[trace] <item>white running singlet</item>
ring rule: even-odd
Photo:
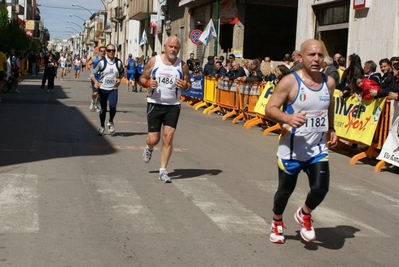
[[[154,76],[158,84],[156,89],[152,90],[147,100],[148,103],[153,103],[167,105],[176,105],[180,104],[180,98],[181,92],[176,86],[177,79],[182,79],[183,77],[182,66],[181,61],[178,57],[174,64],[169,66],[163,63],[163,62],[159,54],[156,57],[155,64],[151,73],[151,78]]]
[[[320,89],[313,90],[306,85],[301,79],[296,72],[293,72],[298,84],[298,91],[295,99],[292,103],[284,104],[283,111],[289,114],[300,113],[306,113],[306,123],[302,126],[298,128],[294,128],[286,124],[282,124],[282,131],[279,138],[279,147],[277,152],[277,156],[282,159],[304,161],[306,161],[315,156],[321,154],[328,154],[328,149],[326,145],[326,138],[325,134],[328,130],[328,108],[330,104],[330,94],[327,83],[326,76],[322,73],[323,82]]]
[[[66,58],[61,56],[60,59],[60,66],[61,68],[65,68],[66,67],[66,63],[67,59]]]
[[[100,89],[109,90],[118,89],[115,85],[116,78],[118,78],[120,74],[119,74],[117,66],[115,63],[115,58],[114,60],[110,60],[110,59],[106,57],[105,60],[107,60],[107,63],[105,69],[101,72],[101,76],[99,81],[100,85]],[[100,60],[98,64],[101,70],[102,67],[103,69],[104,62],[103,60]]]

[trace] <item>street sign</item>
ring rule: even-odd
[[[193,30],[190,34],[190,39],[194,44],[198,45],[202,43],[199,39],[200,35],[201,37],[202,31],[200,30],[197,29]]]

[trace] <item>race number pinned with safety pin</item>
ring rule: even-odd
[[[306,121],[304,125],[303,125],[299,128],[301,132],[327,132],[328,130],[328,114],[327,110],[314,110],[312,111],[306,111]]]

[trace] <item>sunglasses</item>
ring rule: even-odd
[[[107,49],[106,51],[112,53],[110,52],[115,52],[115,49]]]
[[[104,50],[100,50],[100,52],[107,52]]]

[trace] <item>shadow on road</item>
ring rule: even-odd
[[[197,178],[204,175],[210,175],[214,176],[219,174],[223,171],[222,170],[212,169],[174,169],[174,171],[168,173],[171,178],[175,180],[178,179]],[[158,171],[150,171],[150,173],[158,173]]]
[[[91,156],[108,154],[116,152],[110,143],[104,138],[97,136],[97,130],[89,121],[87,117],[76,106],[89,104],[87,98],[83,100],[70,99],[71,90],[79,90],[80,88],[63,87],[55,85],[54,93],[46,93],[47,89],[40,89],[41,74],[34,77],[28,77],[24,82],[19,85],[20,94],[13,92],[2,94],[3,101],[0,105],[1,124],[0,139],[0,153],[1,157],[0,166],[7,166],[11,165],[57,158],[64,158],[80,156]],[[71,100],[68,106],[58,100]],[[106,147],[106,149],[91,149],[94,147]]]
[[[312,242],[307,242],[302,239],[298,230],[296,236],[285,235],[286,240],[294,240],[301,241],[304,245],[305,249],[312,250],[316,250],[320,247],[333,250],[338,250],[344,247],[346,239],[351,238],[355,238],[355,233],[361,230],[352,226],[340,225],[335,227],[321,228],[315,228],[316,234],[316,241]]]

